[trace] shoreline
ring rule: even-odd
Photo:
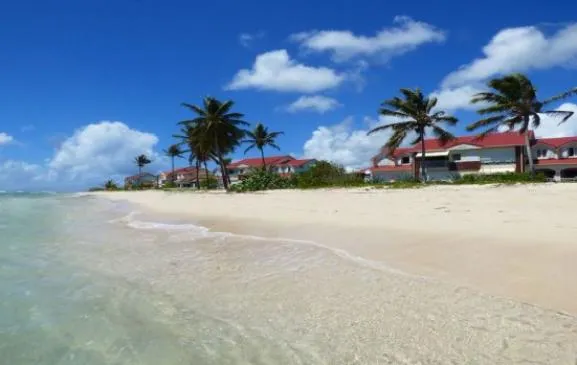
[[[497,296],[577,315],[577,285],[570,282],[577,273],[572,257],[577,254],[577,244],[571,241],[577,231],[572,225],[570,200],[565,195],[577,194],[577,187],[572,184],[531,186],[429,187],[417,190],[372,190],[362,189],[295,191],[273,191],[243,194],[227,194],[219,192],[163,192],[155,191],[94,193],[90,195],[136,204],[151,214],[193,221],[214,230],[266,237],[315,241],[329,248],[343,250],[353,256],[380,263],[397,270],[469,287]]]

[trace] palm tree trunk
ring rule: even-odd
[[[218,159],[221,170],[223,185],[224,189],[228,191],[229,189],[229,182],[228,175],[222,154],[220,150],[218,148],[217,153]]]
[[[196,163],[196,181],[197,189],[199,190],[201,189],[200,180],[200,174],[201,162],[199,158],[197,158]]]
[[[530,135],[530,131],[528,129],[525,133],[525,145],[529,168],[531,176],[534,176],[535,174],[534,162],[533,160],[530,142],[529,135]]]
[[[204,163],[205,173],[205,181],[207,189],[208,190],[210,185],[209,184],[209,174],[207,165],[207,161],[205,159]]]
[[[262,167],[263,171],[266,170],[266,165],[265,161],[264,152],[263,148],[259,148],[261,153],[262,163]]]
[[[425,157],[426,151],[425,147],[424,130],[420,130],[421,146],[421,178],[423,183],[427,182],[426,170],[425,165],[426,162]]]

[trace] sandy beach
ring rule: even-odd
[[[477,288],[488,293],[556,310],[577,314],[577,267],[574,263],[577,252],[577,223],[575,218],[577,190],[576,184],[552,184],[547,185],[493,186],[438,186],[412,190],[357,189],[345,190],[277,191],[246,194],[163,192],[130,192],[98,193],[109,199],[130,201],[149,211],[192,219],[215,230],[230,231],[269,237],[285,237],[312,240],[368,260],[380,262],[409,273],[428,276]]]

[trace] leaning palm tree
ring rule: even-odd
[[[197,187],[200,188],[200,177],[199,177],[201,165],[204,165],[206,175],[205,177],[208,182],[209,176],[207,163],[211,160],[217,161],[217,157],[213,150],[213,146],[212,141],[207,138],[199,126],[186,126],[181,129],[181,134],[172,136],[181,140],[180,144],[185,144],[188,146],[188,150],[183,152],[189,152],[189,163],[192,167],[194,161],[196,164],[196,177]]]
[[[167,150],[164,150],[165,155],[171,158],[171,165],[172,169],[171,173],[172,181],[174,184],[176,178],[175,173],[175,158],[182,158],[184,153],[179,144],[175,144],[170,146]]]
[[[274,148],[280,151],[280,147],[275,143],[275,139],[281,135],[285,132],[269,132],[267,127],[260,123],[258,123],[255,128],[251,131],[246,132],[249,139],[243,141],[243,143],[247,143],[251,145],[249,145],[244,152],[246,154],[250,149],[257,148],[260,152],[262,160],[262,165],[263,171],[266,167],[264,152],[264,147],[269,146]]]
[[[443,111],[432,112],[437,103],[437,98],[433,97],[425,97],[420,89],[408,89],[404,88],[399,90],[403,94],[403,98],[395,97],[389,100],[385,100],[379,110],[380,114],[387,117],[393,117],[400,120],[374,128],[368,132],[369,135],[379,131],[392,130],[392,134],[385,146],[391,154],[398,148],[408,135],[413,133],[417,136],[412,142],[413,145],[419,143],[421,144],[421,177],[423,182],[426,182],[425,156],[426,158],[425,137],[429,130],[444,144],[455,138],[452,134],[441,127],[440,124],[445,123],[450,126],[454,126],[457,123],[458,119],[452,116],[448,115]]]
[[[225,155],[233,151],[240,143],[246,132],[243,127],[250,124],[242,120],[243,114],[231,111],[235,103],[231,100],[222,102],[212,97],[206,97],[203,101],[203,105],[199,106],[185,103],[181,104],[196,114],[196,118],[180,122],[180,124],[184,124],[193,128],[195,132],[203,136],[203,139],[209,142],[215,155],[217,162],[221,169],[224,188],[228,190],[228,174],[223,160]]]
[[[533,84],[525,75],[517,73],[491,80],[487,84],[493,91],[479,93],[473,96],[471,103],[482,103],[486,105],[477,112],[488,117],[477,121],[466,127],[470,131],[484,128],[481,137],[501,129],[516,130],[525,135],[525,145],[530,172],[534,174],[534,165],[531,152],[529,128],[538,128],[543,114],[561,118],[561,124],[573,115],[572,111],[542,110],[545,106],[551,103],[577,94],[577,88],[568,91],[543,101],[539,101],[537,97],[537,91]]]

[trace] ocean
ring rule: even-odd
[[[0,365],[78,365],[141,364],[145,365],[210,364],[507,364],[515,363],[574,364],[577,357],[577,322],[573,316],[556,312],[399,272],[382,263],[371,262],[316,243],[276,237],[267,238],[212,231],[191,221],[156,216],[129,205],[83,194],[5,194],[0,194]]]

